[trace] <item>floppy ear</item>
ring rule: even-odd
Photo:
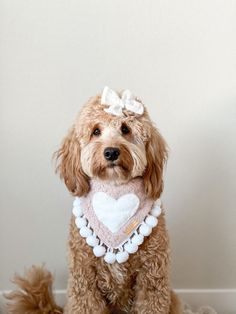
[[[88,193],[89,189],[90,189],[89,180],[88,176],[84,173],[81,166],[80,147],[76,132],[74,125],[64,140],[60,149],[55,153],[56,159],[58,161],[58,165],[55,171],[60,173],[60,178],[63,179],[68,189],[73,195],[78,196],[82,196]]]
[[[146,145],[146,149],[147,165],[143,177],[144,181],[144,185],[147,196],[155,200],[159,198],[163,190],[163,169],[168,156],[167,146],[163,138],[156,128],[152,127],[151,131],[151,135],[149,140]]]

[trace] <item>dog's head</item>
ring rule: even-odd
[[[67,187],[72,194],[78,196],[82,196],[87,194],[90,188],[90,178],[99,178],[103,180],[109,180],[116,184],[123,183],[135,177],[142,177],[147,195],[153,199],[157,199],[161,194],[163,187],[163,169],[167,156],[167,151],[165,142],[160,134],[153,125],[145,108],[142,115],[135,114],[126,110],[123,116],[119,116],[113,115],[104,111],[104,105],[101,104],[101,96],[99,95],[89,100],[84,106],[78,116],[75,123],[64,140],[61,147],[57,153],[58,165],[57,169],[64,180]]]

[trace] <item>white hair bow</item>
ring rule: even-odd
[[[101,99],[101,104],[109,105],[109,107],[104,109],[105,112],[118,116],[123,116],[123,109],[142,115],[144,111],[144,107],[142,103],[141,103],[136,100],[134,95],[128,90],[123,91],[121,97],[114,91],[108,87],[106,86],[103,91]]]

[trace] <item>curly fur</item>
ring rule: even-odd
[[[100,95],[90,99],[82,109],[73,126],[69,132],[57,154],[58,164],[57,170],[69,190],[73,195],[80,196],[86,195],[90,188],[90,178],[99,177],[103,180],[108,180],[113,184],[122,184],[135,177],[142,177],[147,195],[154,200],[160,197],[163,189],[163,169],[167,156],[167,148],[164,140],[152,123],[146,110],[142,116],[135,116],[129,112],[125,112],[125,117],[112,116],[104,111],[104,107],[100,103]],[[92,313],[103,314],[118,311],[135,314],[182,314],[182,309],[178,297],[171,291],[169,279],[169,242],[165,224],[164,212],[159,219],[159,224],[141,246],[137,253],[131,255],[128,261],[122,264],[106,264],[103,259],[94,256],[90,247],[86,244],[85,240],[78,235],[78,230],[74,223],[71,219],[69,238],[69,271],[68,294],[67,303],[63,313],[70,314]],[[103,154],[104,148],[114,146],[120,149],[120,157],[116,162],[108,163],[104,158]],[[22,313],[16,311],[19,294],[13,293],[11,298],[14,302],[12,313]],[[123,124],[131,131],[126,134],[121,133]],[[44,308],[55,303],[53,299],[49,299]],[[46,303],[34,298],[33,291],[29,303],[32,297],[38,304]],[[94,129],[99,129],[99,136],[93,133]],[[40,291],[51,297],[51,293],[47,294],[45,288]],[[43,300],[45,300],[43,294],[38,294]],[[45,310],[39,313],[50,313]],[[23,299],[25,303],[29,299]]]
[[[32,266],[32,269],[27,270],[24,277],[18,276],[20,275],[15,275],[13,282],[22,290],[18,291],[14,291],[5,296],[6,298],[11,301],[8,305],[8,313],[27,314],[44,314],[63,313],[62,309],[55,303],[52,291],[52,285],[53,279],[51,274],[47,270],[42,267],[38,267]]]

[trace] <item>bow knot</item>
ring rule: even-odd
[[[125,109],[129,111],[133,112],[137,114],[142,115],[144,111],[144,108],[142,103],[136,100],[135,96],[128,90],[123,91],[121,97],[114,91],[108,87],[106,86],[103,91],[101,99],[101,104],[108,105],[109,105],[109,107],[104,109],[105,112],[118,116],[123,116],[123,110]]]

